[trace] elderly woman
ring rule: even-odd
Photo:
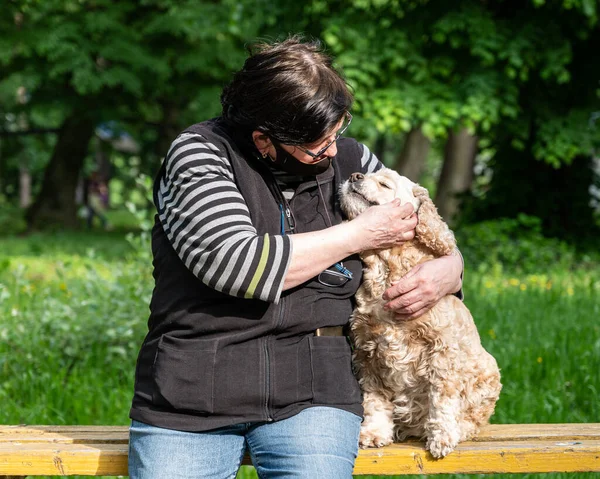
[[[260,477],[351,478],[362,414],[361,393],[351,367],[351,349],[343,330],[353,310],[353,298],[362,277],[358,252],[389,247],[413,238],[417,220],[411,205],[396,202],[372,207],[351,221],[344,222],[336,197],[338,186],[354,172],[373,172],[383,166],[367,147],[350,138],[341,137],[353,120],[350,111],[353,99],[346,84],[317,43],[293,37],[280,43],[258,45],[222,94],[223,116],[189,127],[175,139],[157,177],[153,194],[158,212],[152,238],[155,286],[150,306],[149,330],[138,357],[130,430],[130,478],[234,478],[247,449]],[[383,295],[400,322],[420,315],[442,297],[461,290],[462,259],[449,255],[418,266]]]

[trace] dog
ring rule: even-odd
[[[493,413],[501,388],[499,369],[495,359],[483,348],[471,314],[462,301],[452,294],[444,297],[429,311],[417,319],[404,321],[395,319],[393,312],[384,310],[383,292],[418,264],[444,255],[458,254],[454,235],[439,215],[426,189],[389,169],[383,168],[377,172],[368,174],[354,173],[340,188],[340,205],[350,221],[372,205],[381,204],[400,198],[403,203],[412,203],[419,218],[414,239],[389,249],[366,251],[361,254],[364,267],[363,281],[356,295],[356,306],[350,321],[350,335],[354,344],[353,363],[363,394],[364,418],[361,428],[359,443],[362,448],[383,446],[412,436],[426,441],[426,447],[435,458],[441,458],[452,452],[459,442],[474,437]]]

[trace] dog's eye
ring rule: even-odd
[[[392,187],[388,184],[382,182],[381,184],[380,182],[380,185],[387,189],[392,189]]]

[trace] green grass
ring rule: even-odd
[[[0,424],[127,424],[136,354],[145,333],[152,282],[148,253],[138,253],[120,233],[105,232],[40,235],[23,238],[0,238],[0,420]],[[491,268],[485,273],[467,272],[465,280],[466,303],[476,320],[484,346],[496,357],[502,371],[503,391],[492,422],[508,423],[600,422],[600,403],[598,399],[600,372],[600,272],[576,270],[515,277]],[[531,475],[518,478],[598,477],[594,474]],[[239,478],[256,478],[253,468],[242,468]],[[444,476],[447,477],[511,477],[507,475],[482,476]]]

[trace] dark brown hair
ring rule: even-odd
[[[258,129],[277,142],[293,145],[311,144],[319,140],[332,130],[352,105],[353,97],[343,77],[332,65],[332,58],[325,54],[319,40],[305,41],[299,36],[293,36],[281,42],[255,44],[250,49],[250,57],[246,60],[242,69],[235,74],[231,83],[225,87],[221,95],[222,115],[231,124],[247,133]]]

